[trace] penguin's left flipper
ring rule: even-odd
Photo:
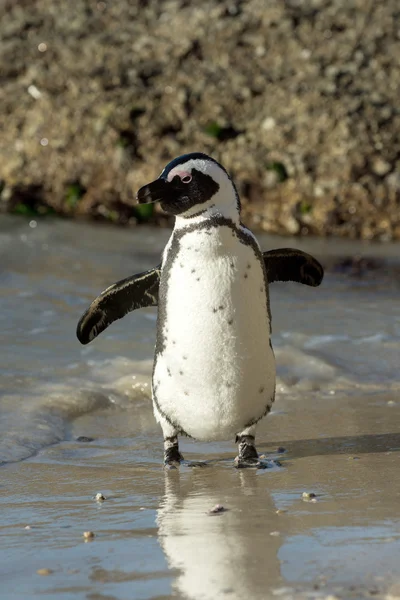
[[[263,253],[263,257],[266,270],[268,284],[277,281],[292,281],[315,287],[319,285],[323,279],[324,271],[320,263],[311,255],[296,249],[285,248],[268,251]]]
[[[158,265],[156,268],[130,277],[117,282],[109,287],[104,291],[94,300],[78,322],[76,333],[79,340],[82,344],[87,344],[94,339],[111,324],[133,310],[145,307],[158,305],[158,294],[160,278],[160,268]]]

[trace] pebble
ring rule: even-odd
[[[47,568],[42,568],[37,570],[37,574],[43,576],[47,576],[53,573],[53,571],[51,569]]]
[[[218,514],[224,512],[228,511],[227,510],[224,506],[220,504],[216,504],[214,507],[209,510],[208,514]]]
[[[101,492],[97,492],[99,493],[96,493],[95,497],[94,497],[96,501],[101,502],[105,501],[106,499],[106,498]]]
[[[84,533],[83,531],[83,536],[85,539],[86,540],[93,539],[95,536],[94,532],[90,531],[85,531]]]
[[[396,190],[400,190],[400,172],[397,171],[390,173],[385,179],[386,184],[390,187]]]
[[[316,494],[312,492],[304,492],[303,491],[302,496],[303,501],[312,502],[317,502]]]
[[[34,85],[30,85],[27,89],[28,93],[35,99],[39,99],[42,95],[42,94],[38,88]]]
[[[391,170],[391,164],[380,157],[378,157],[373,161],[372,165],[372,169],[375,174],[379,176],[383,176],[390,172]]]
[[[275,119],[271,117],[266,117],[262,123],[262,129],[266,131],[269,131],[275,128],[276,124],[276,120]]]
[[[78,442],[90,442],[94,441],[94,438],[89,437],[85,436],[80,436],[75,440]]]

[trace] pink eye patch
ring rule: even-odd
[[[188,183],[192,180],[192,176],[190,172],[181,170],[177,168],[171,171],[168,175],[167,179],[170,183],[174,177],[178,176],[184,183]]]

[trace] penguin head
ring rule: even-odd
[[[218,214],[228,217],[237,219],[240,211],[240,201],[234,184],[224,167],[212,158],[202,153],[193,153],[183,155],[171,161],[163,170],[158,179],[142,187],[137,194],[138,203],[150,203],[159,201],[163,210],[168,214],[188,218],[201,215],[206,217]]]

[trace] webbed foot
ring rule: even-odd
[[[241,434],[236,436],[236,441],[238,444],[239,453],[235,460],[235,464],[236,468],[247,468],[264,469],[269,467],[268,462],[260,459],[255,446],[255,436],[248,434]]]
[[[271,461],[265,460],[258,457],[256,458],[244,459],[237,456],[235,459],[235,467],[238,469],[250,468],[257,469],[266,469],[272,467]]]
[[[183,463],[183,465],[188,467],[191,468],[203,468],[208,466],[208,463],[207,463],[203,461],[186,461],[186,459]]]
[[[164,468],[166,471],[173,470],[177,470],[180,466],[180,462],[176,461],[164,461]]]

